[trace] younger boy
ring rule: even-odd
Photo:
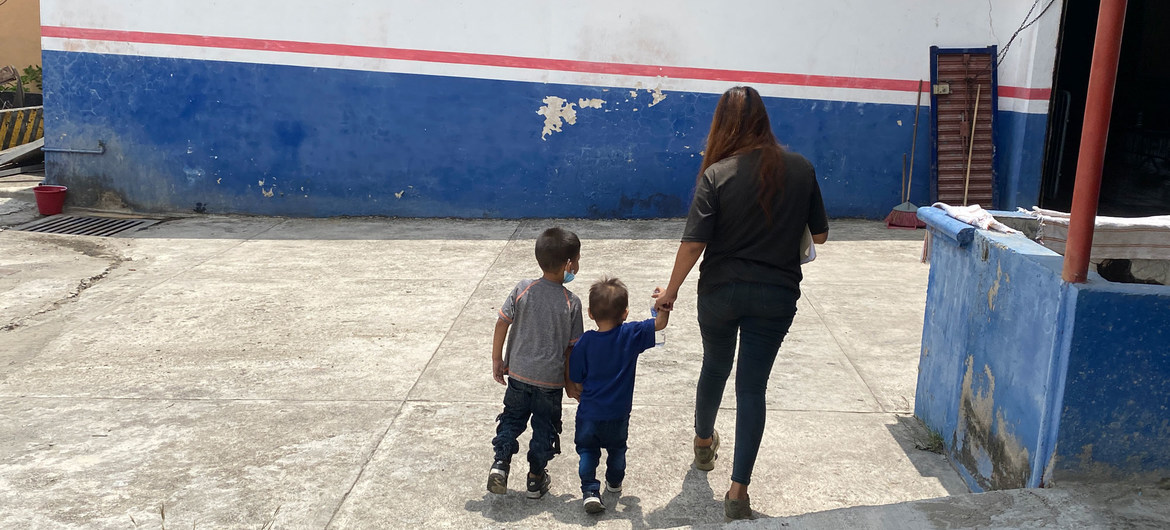
[[[606,473],[606,491],[617,493],[621,491],[625,473],[629,417],[631,413],[636,364],[639,354],[655,345],[655,332],[667,327],[669,311],[659,311],[655,318],[631,323],[623,323],[628,316],[628,291],[619,279],[604,278],[590,286],[588,315],[597,325],[598,330],[585,332],[572,350],[569,371],[571,382],[580,384],[580,402],[576,418],[575,445],[580,458],[579,471],[585,511],[594,514],[602,512],[605,508],[600,496],[600,482],[595,478],[602,448],[607,450]]]
[[[539,499],[549,490],[550,480],[545,465],[560,451],[559,438],[562,428],[561,392],[566,388],[569,352],[582,333],[583,323],[580,299],[562,285],[572,280],[579,267],[580,241],[573,232],[556,227],[544,231],[536,241],[535,256],[544,274],[540,279],[519,281],[502,305],[494,331],[492,354],[494,380],[507,387],[504,397],[504,411],[497,417],[498,425],[493,441],[494,461],[488,476],[487,488],[490,493],[505,494],[512,456],[519,451],[518,438],[531,417],[532,433],[528,454],[527,498]]]

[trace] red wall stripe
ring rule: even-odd
[[[1050,99],[1052,90],[1049,88],[1036,88],[1005,86],[999,86],[998,91],[999,97],[1006,97],[1030,100],[1044,100],[1046,101]]]
[[[915,92],[918,88],[917,80],[833,76],[729,70],[690,67],[664,66],[524,57],[501,55],[292,41],[129,31],[55,26],[42,26],[42,36],[47,37],[214,48],[285,52],[322,55],[400,60],[425,62],[590,73],[733,82],[815,87],[861,89]],[[1000,86],[999,96],[1035,100],[1048,100],[1051,89]]]

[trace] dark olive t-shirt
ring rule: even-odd
[[[784,190],[773,198],[771,224],[758,202],[759,184],[758,172],[759,150],[719,161],[708,168],[697,182],[695,194],[681,241],[707,243],[700,271],[699,292],[707,291],[718,285],[731,282],[761,283],[784,286],[798,292],[801,279],[800,244],[805,226],[815,235],[828,232],[828,221],[813,167],[809,161],[797,153],[784,152]]]

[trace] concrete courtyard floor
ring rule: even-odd
[[[99,238],[0,230],[0,528],[296,528],[543,527],[658,528],[723,523],[721,499],[729,480],[735,403],[730,382],[718,424],[726,448],[714,472],[691,470],[691,416],[701,354],[694,308],[696,273],[688,281],[666,334],[666,344],[642,355],[635,397],[625,490],[599,518],[582,512],[573,449],[574,402],[566,400],[563,451],[548,467],[554,481],[549,495],[538,501],[525,499],[519,471],[505,497],[486,493],[485,482],[503,389],[490,378],[490,342],[497,309],[517,280],[540,274],[532,256],[535,235],[552,224],[575,230],[583,241],[580,279],[568,286],[581,296],[601,274],[620,276],[632,290],[631,318],[647,318],[652,288],[666,282],[682,228],[682,221],[299,219],[203,216],[174,219],[121,237]],[[806,266],[798,315],[770,376],[768,425],[752,485],[752,499],[765,527],[881,526],[886,514],[800,515],[856,506],[887,505],[968,493],[964,483],[941,455],[918,449],[926,437],[912,415],[928,267],[919,263],[923,232],[887,230],[877,222],[836,220],[816,262]],[[33,218],[16,193],[0,199],[0,226]],[[962,527],[952,520],[927,517],[923,526]]]

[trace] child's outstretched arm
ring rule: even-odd
[[[492,365],[493,377],[499,384],[503,385],[507,384],[504,377],[507,373],[507,368],[504,363],[503,356],[503,350],[506,336],[511,323],[501,318],[496,321],[493,337],[492,354]]]

